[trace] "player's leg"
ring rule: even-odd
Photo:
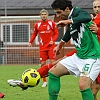
[[[25,85],[24,84],[21,79],[16,80],[14,79],[10,79],[6,81],[8,82],[7,83],[11,86],[15,87],[18,86],[22,88],[22,90],[25,90],[29,87]]]
[[[51,63],[55,62],[56,57],[53,51],[53,49],[45,51],[43,55],[43,53],[43,51],[41,56],[45,59],[43,60],[48,60],[45,58],[48,58],[49,59]],[[42,87],[46,87],[47,85],[46,77],[43,78],[43,83]],[[44,57],[44,54],[46,54],[45,55]],[[48,73],[48,72],[47,71],[47,73]]]
[[[47,82],[46,77],[43,77],[43,82],[42,87],[46,87],[47,86]],[[41,63],[41,67],[46,64],[46,61],[42,61]]]
[[[48,52],[46,51],[40,51],[40,57],[41,67],[46,64],[46,60],[48,59]],[[46,87],[47,86],[47,82],[46,77],[43,77],[43,82],[42,87]]]
[[[88,77],[84,76],[80,76],[79,83],[80,92],[81,92],[83,100],[94,100],[94,97],[90,87],[90,85],[92,82],[92,80]]]
[[[56,65],[49,70],[49,77],[48,86],[49,100],[57,100],[58,95],[60,88],[60,76],[72,74],[74,74],[77,75],[75,74],[79,75],[79,70],[76,65],[77,64],[72,64],[77,62],[74,62],[74,60],[72,60],[73,56],[69,56],[71,57],[67,57],[57,63],[57,65]],[[74,66],[76,67],[73,67]]]
[[[48,71],[59,62],[59,61],[63,58],[59,59],[51,63],[44,65],[36,70],[39,72],[39,73],[41,77],[41,78],[49,76],[48,75]]]
[[[71,74],[75,74],[75,75],[79,76],[81,71],[82,71],[82,74],[85,76],[81,76],[79,81],[79,85],[81,92],[83,100],[94,100],[94,97],[92,92],[90,88],[90,84],[92,83],[92,80],[95,80],[100,70],[100,68],[98,67],[100,63],[100,60],[95,61],[95,59],[93,59],[90,61],[90,65],[88,62],[89,65],[84,67],[85,68],[83,68],[83,64],[86,65],[84,61],[84,60],[77,58],[77,56],[72,57],[74,56],[70,57],[67,57],[67,58],[60,61],[59,63],[63,65],[62,67],[60,66],[62,65],[58,65],[57,63],[57,67],[54,67],[50,70],[49,75],[49,88],[48,86],[49,96],[50,100],[57,100],[57,96],[59,92],[60,86],[60,76],[64,75],[64,74],[68,74],[68,72],[65,73],[62,72],[62,69],[59,69],[65,66]],[[65,69],[63,69],[64,72],[67,70]],[[85,70],[83,72],[82,69],[83,69]],[[90,68],[89,69],[89,70],[86,69]],[[95,70],[96,72],[94,73]],[[92,65],[91,63],[92,61]],[[59,67],[59,66],[61,67],[59,68]],[[56,90],[56,94],[55,92]],[[89,60],[88,61],[89,63]],[[80,68],[81,66],[81,69]],[[96,67],[96,70],[95,69]]]
[[[100,89],[100,74],[99,74],[95,81],[93,83],[91,87],[93,95],[94,95],[94,100],[97,100],[97,94]]]
[[[69,74],[68,69],[67,71],[67,67],[66,69],[62,64],[61,65],[58,61],[57,65],[56,65],[50,69],[49,74],[48,88],[49,98],[49,100],[57,100],[58,94],[60,90],[60,76],[64,75],[65,74]]]
[[[88,60],[84,60],[83,68],[82,69],[81,68],[82,72],[80,76],[79,82],[79,86],[82,96],[83,100],[94,100],[94,98],[93,94],[91,90],[91,85],[92,83],[96,78],[97,77],[100,70],[99,66],[100,62],[100,59],[86,59]]]

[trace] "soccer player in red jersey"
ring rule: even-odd
[[[97,37],[100,44],[100,0],[94,0],[93,5],[93,9],[96,16],[94,17],[92,14],[92,18],[94,22],[92,26],[91,24],[90,30],[91,30],[98,35],[97,36]],[[95,100],[97,100],[96,96],[98,92],[100,89],[100,74],[99,74],[96,80],[93,84],[91,88],[92,88],[92,91],[94,95]]]
[[[44,9],[43,8],[40,12],[40,14],[41,20],[37,22],[34,26],[34,31],[31,37],[28,45],[31,46],[32,46],[32,43],[37,35],[39,35],[39,44],[40,58],[41,66],[45,65],[46,64],[46,60],[50,59],[50,62],[54,62],[56,58],[55,54],[54,54],[53,50],[55,46],[55,42],[58,37],[58,30],[55,23],[51,20],[48,20],[48,11]],[[44,82],[42,86],[43,87],[45,87],[47,85],[46,78],[43,78],[43,82]]]

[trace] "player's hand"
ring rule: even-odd
[[[98,32],[98,28],[95,22],[94,22],[89,26],[91,27],[89,27],[92,32],[97,33]]]
[[[56,25],[58,29],[59,29],[66,26],[66,23],[65,25],[63,20],[61,21],[59,21]]]
[[[52,41],[49,42],[50,46],[51,45],[55,43]]]
[[[62,20],[60,21],[56,24],[57,28],[60,28],[72,23],[72,20],[68,19],[70,20]]]
[[[54,51],[55,55],[59,55],[60,53],[60,51],[58,50],[60,50],[58,46],[56,46],[53,51]]]
[[[32,44],[30,43],[27,44],[29,45],[27,46],[32,47]]]
[[[90,15],[92,19],[93,21],[94,19],[94,18],[93,14],[90,14]]]

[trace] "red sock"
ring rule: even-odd
[[[43,82],[46,82],[46,77],[44,77],[43,80]]]
[[[44,65],[38,69],[37,70],[39,73],[41,77],[42,78],[48,75],[49,68],[50,70],[53,66],[52,63]]]

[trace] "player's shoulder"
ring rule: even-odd
[[[42,21],[40,20],[36,22],[35,25],[36,26],[40,25]]]
[[[96,16],[99,18],[100,18],[100,13]]]
[[[85,14],[90,14],[88,12],[83,9],[78,7],[74,7],[73,9],[73,13],[76,14],[84,13]]]

